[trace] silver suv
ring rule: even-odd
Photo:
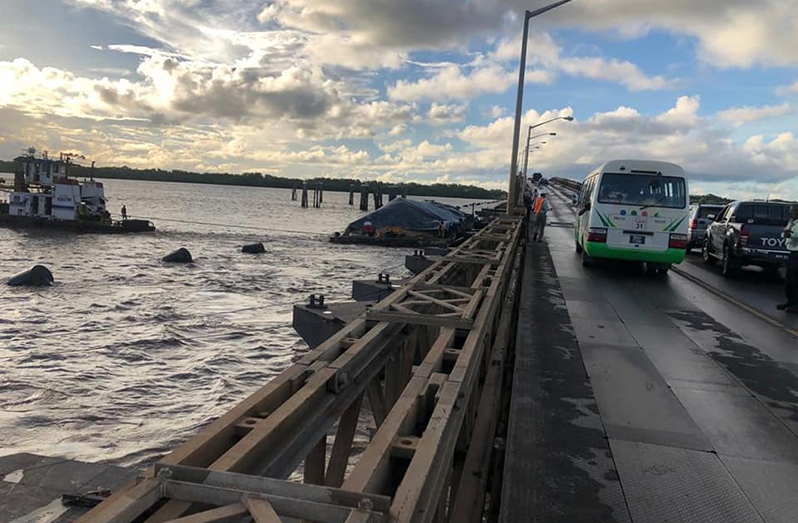
[[[693,247],[702,247],[705,239],[707,227],[716,217],[719,212],[723,209],[722,205],[699,204],[691,207],[689,224],[688,225],[688,235],[687,252],[689,253]]]

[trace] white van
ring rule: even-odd
[[[636,160],[613,160],[601,166],[586,177],[576,205],[577,217],[575,228],[576,251],[582,255],[582,265],[590,265],[595,259],[615,259],[645,262],[648,271],[665,273],[671,265],[681,263],[686,255],[689,208],[689,195],[687,181],[683,169],[677,165],[665,162]]]

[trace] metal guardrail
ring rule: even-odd
[[[501,217],[369,310],[160,461],[142,477],[118,491],[82,518],[79,523],[207,523],[250,518],[259,523],[295,518],[326,523],[481,521],[489,454],[495,429],[504,358],[509,342],[522,254],[519,249],[523,228],[521,217]],[[353,457],[353,441],[361,411],[369,413],[377,429],[362,454]],[[284,479],[301,470],[305,483]]]

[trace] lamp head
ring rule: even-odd
[[[562,119],[564,119],[568,121],[573,121],[574,119],[574,117],[572,116],[567,116]]]

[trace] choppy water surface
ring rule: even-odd
[[[50,267],[57,282],[54,287],[39,289],[0,287],[0,454],[27,452],[138,465],[151,460],[188,437],[277,374],[308,348],[291,327],[292,305],[314,292],[323,292],[330,299],[348,299],[353,279],[375,276],[381,270],[401,277],[405,251],[361,246],[335,246],[326,241],[328,233],[339,230],[362,213],[347,205],[348,194],[325,192],[323,209],[301,209],[288,190],[168,183],[105,180],[110,210],[117,212],[124,203],[130,215],[219,223],[226,227],[154,220],[159,230],[153,234],[111,236],[0,229],[0,280],[38,262]],[[160,262],[161,256],[183,245],[194,254],[195,264],[174,266]],[[240,254],[241,245],[262,240],[268,249],[265,255]],[[264,227],[263,231],[238,229],[238,225]],[[303,236],[274,229],[309,231]]]

